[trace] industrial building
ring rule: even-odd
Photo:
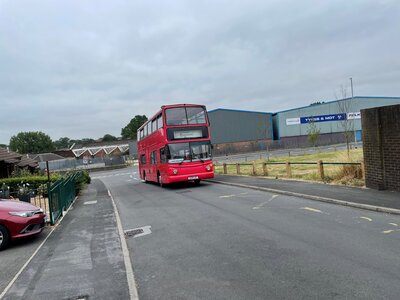
[[[214,155],[252,151],[264,150],[268,147],[273,148],[310,147],[308,137],[311,125],[319,131],[318,145],[336,144],[345,142],[344,132],[350,132],[352,141],[361,141],[362,137],[361,118],[360,109],[400,104],[400,97],[370,97],[359,96],[340,100],[318,103],[274,113],[224,109],[217,109],[209,111],[212,144],[214,145]]]
[[[241,152],[266,149],[267,144],[273,141],[273,121],[272,113],[226,109],[219,109],[208,111],[208,114],[210,123],[211,141],[214,147],[214,155],[223,154],[221,153]]]
[[[318,143],[319,145],[341,143],[345,142],[344,131],[352,131],[352,141],[361,141],[362,137],[361,118],[360,110],[370,108],[398,104],[400,103],[400,97],[353,97],[339,100],[311,105],[278,112],[274,114],[274,131],[276,140],[279,140],[279,144],[286,147],[300,147],[309,146],[308,138],[308,134],[311,124],[315,124],[320,133]]]

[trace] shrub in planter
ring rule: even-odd
[[[32,189],[31,191],[29,183],[25,183],[21,182],[21,183],[18,187],[17,191],[17,195],[20,201],[27,202],[29,203],[31,198],[32,195],[33,197]]]
[[[44,198],[48,197],[48,188],[47,184],[41,184],[38,188],[37,190],[38,194],[44,197]]]
[[[4,183],[1,185],[0,192],[0,199],[6,199],[10,198],[10,187],[8,186]]]

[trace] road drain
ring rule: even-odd
[[[133,229],[125,230],[124,232],[125,238],[129,238],[133,237],[134,238],[139,237],[153,233],[151,231],[151,226],[144,226],[142,227]]]
[[[85,300],[89,299],[89,296],[87,295],[84,295],[80,296],[69,298],[66,300]]]
[[[125,237],[129,238],[130,237],[134,237],[136,235],[144,233],[144,230],[140,228],[136,229],[134,229],[125,231]]]

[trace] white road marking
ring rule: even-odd
[[[130,297],[131,300],[138,300],[139,298],[134,275],[131,261],[127,244],[125,237],[117,207],[113,198],[110,191],[108,189],[108,194],[110,197],[113,205],[117,223],[118,232],[119,232],[122,249],[127,278]]]
[[[382,231],[382,233],[386,234],[394,232],[394,230],[385,230],[387,231]]]
[[[396,226],[400,226],[398,224],[394,223],[389,223],[390,225],[398,227]]]
[[[139,181],[140,179],[134,177],[134,178],[132,179],[137,180]]]
[[[301,207],[303,208],[299,208],[301,209],[309,211],[314,212],[322,213],[322,211],[320,210],[308,207]]]
[[[233,194],[231,195],[227,195],[219,196],[219,198],[229,198],[237,196]]]
[[[358,218],[363,219],[364,219],[370,222],[372,221],[372,219],[367,217],[362,216]]]
[[[121,173],[106,175],[94,176],[90,178],[94,179],[98,179],[111,177],[115,176],[119,176],[130,175],[132,174],[130,171],[129,173]],[[136,175],[136,172],[133,172],[134,175],[135,173]]]
[[[270,202],[275,198],[279,196],[277,195],[272,195],[272,196],[269,200],[262,203],[252,208],[254,210],[260,209],[261,208]]]
[[[83,203],[85,205],[89,205],[98,203],[97,202],[97,200],[93,200],[91,201],[87,201]]]

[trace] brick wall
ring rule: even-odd
[[[365,167],[366,187],[382,190],[384,189],[400,191],[400,105],[388,106],[361,110],[362,119],[363,145]]]

